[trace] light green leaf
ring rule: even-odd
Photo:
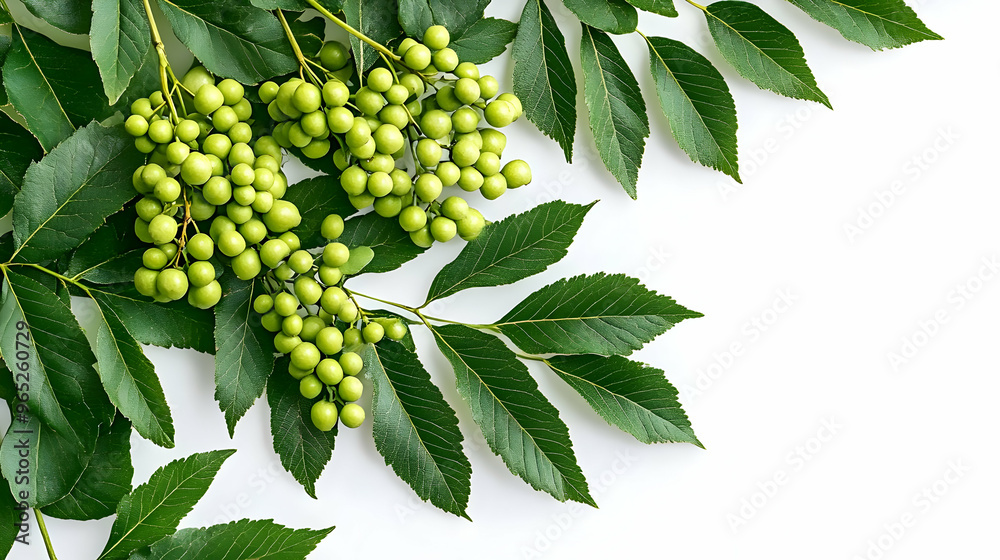
[[[374,213],[370,213],[349,219],[345,223],[344,232],[337,241],[345,244],[349,247],[368,246],[375,252],[371,262],[365,267],[364,272],[371,273],[380,273],[394,270],[423,253],[425,249],[414,244],[407,233],[400,228],[396,220],[386,219]]]
[[[103,427],[98,437],[94,453],[82,475],[68,495],[62,499],[44,508],[43,513],[50,516],[63,519],[85,520],[98,519],[114,514],[119,501],[132,490],[131,484],[133,473],[130,444],[131,426],[130,422],[119,414],[110,427]]]
[[[561,280],[540,289],[519,303],[495,325],[523,351],[538,354],[629,354],[684,319],[703,316],[676,303],[673,299],[648,290],[635,279],[624,275],[607,275],[600,273],[588,276],[583,275]]]
[[[426,29],[433,25],[444,25],[454,38],[460,36],[483,18],[484,10],[491,0],[399,0],[399,21],[407,35],[421,40]]]
[[[217,75],[232,78],[245,84],[253,84],[294,71],[298,66],[282,27],[275,16],[250,4],[247,0],[228,0],[224,2],[209,0],[160,0],[160,5],[171,24],[174,33],[211,72]]]
[[[4,113],[0,113],[0,216],[6,215],[12,208],[15,195],[19,192],[22,185],[25,172],[32,162],[42,158],[43,152],[34,136]]]
[[[113,297],[97,290],[90,292],[98,308],[97,336],[95,348],[101,380],[113,404],[130,420],[140,435],[158,445],[169,448],[174,446],[174,430],[171,413],[154,367],[124,323],[124,319],[110,301]]]
[[[832,108],[827,97],[819,88],[806,62],[802,48],[791,31],[756,5],[747,2],[726,0],[710,4],[705,11],[708,27],[718,48],[727,61],[735,67],[740,74],[760,87],[788,97],[816,101]]]
[[[648,37],[651,71],[662,110],[669,120],[671,131],[678,144],[694,161],[726,173],[739,182],[737,139],[737,114],[734,101],[724,78],[707,58],[680,42],[660,37]]]
[[[626,0],[632,5],[641,10],[650,12],[669,17],[677,17],[678,14],[674,5],[673,0]]]
[[[545,134],[557,141],[562,148],[567,162],[572,161],[572,151],[576,125],[576,80],[566,47],[565,40],[549,10],[542,0],[528,0],[522,13],[512,50],[513,68],[513,88],[522,103],[524,114]]]
[[[214,317],[212,310],[202,310],[194,308],[185,301],[165,303],[156,303],[141,295],[131,285],[90,288],[91,293],[100,294],[105,304],[112,309],[117,316],[121,318],[127,330],[138,342],[168,348],[173,347],[194,349],[200,352],[215,354]]]
[[[196,454],[172,462],[154,472],[147,482],[137,487],[118,504],[116,517],[107,544],[99,560],[127,559],[131,552],[151,544],[173,533],[180,522],[204,495],[225,460],[233,454],[235,450],[222,450]]]
[[[454,368],[459,393],[469,405],[473,415],[491,449],[504,460],[510,470],[538,490],[544,491],[561,501],[572,500],[597,507],[589,493],[585,478],[576,462],[567,428],[559,417],[558,412],[538,389],[526,367],[500,339],[462,325],[451,325],[432,329],[439,347]]]
[[[815,19],[838,30],[846,39],[866,45],[874,50],[891,49],[926,40],[940,40],[944,38],[927,28],[914,11],[901,0],[788,0],[794,5],[798,7]]]
[[[149,554],[142,556],[143,560],[304,560],[334,528],[315,530],[303,529],[295,530],[279,525],[270,520],[253,520],[243,519],[232,523],[204,528],[183,529],[153,545]]]
[[[350,256],[348,262],[339,267],[342,274],[346,276],[356,275],[363,271],[368,264],[373,260],[375,254],[371,247],[363,245],[355,246],[351,245]]]
[[[240,281],[230,270],[219,279],[223,290],[222,299],[215,307],[216,370],[215,374],[216,388],[215,397],[225,415],[228,428],[231,436],[237,422],[264,392],[267,379],[272,370],[274,349],[271,335],[261,326],[260,315],[253,310],[253,299],[263,291],[257,282]]]
[[[104,86],[104,92],[113,105],[125,91],[133,77],[142,65],[151,40],[150,29],[141,0],[93,0],[94,25],[90,38],[91,52],[100,71]]]
[[[595,203],[579,205],[557,200],[536,207],[523,213],[510,216],[485,228],[478,238],[468,243],[457,257],[437,274],[430,287],[427,301],[443,298],[468,288],[495,286],[509,284],[541,272],[564,257],[586,214]]]
[[[343,10],[348,24],[369,38],[383,45],[395,38],[401,33],[398,16],[398,9],[396,0],[345,0],[343,4]],[[378,53],[371,47],[352,35],[349,40],[359,75],[371,67],[379,58]]]
[[[38,139],[44,149],[49,152],[64,139],[72,134],[75,128],[94,120],[103,120],[114,112],[104,94],[97,67],[88,52],[60,45],[40,34],[20,26],[13,25],[13,45],[3,65],[3,79],[10,102],[25,120],[28,128]]]
[[[471,483],[471,466],[462,449],[462,436],[456,415],[421,364],[416,354],[397,342],[386,340],[377,345],[367,344],[364,349],[365,377],[371,380],[374,390],[372,409],[373,435],[376,447],[399,477],[412,487],[419,497],[446,511],[465,518]]]
[[[486,17],[477,21],[459,37],[453,37],[450,46],[456,53],[460,60],[471,62],[475,64],[484,64],[503,53],[514,38],[517,30],[517,24],[503,19]]]
[[[677,399],[677,390],[664,377],[663,371],[618,356],[606,357],[587,355],[573,356],[556,356],[545,360],[551,369],[579,393],[608,423],[621,429],[647,444],[662,442],[687,442],[703,447],[695,435],[688,419]]]
[[[637,81],[609,35],[583,24],[581,43],[581,60],[584,77],[585,97],[590,116],[590,127],[594,135],[598,151],[605,166],[634,200],[637,195],[636,184],[647,137],[650,131],[644,102]]]
[[[87,34],[91,28],[91,11],[89,3],[78,0],[21,0],[29,12],[57,28],[73,34]]]
[[[357,212],[349,202],[346,192],[340,187],[338,177],[330,176],[320,176],[301,181],[290,186],[283,198],[296,205],[302,218],[301,223],[293,230],[298,235],[302,247],[310,249],[322,246],[326,243],[321,234],[321,224],[328,214],[338,214],[345,218]]]
[[[583,24],[614,34],[622,34],[634,32],[638,23],[638,15],[636,10],[630,3],[623,0],[562,0],[565,6],[575,14]]]
[[[135,194],[130,177],[143,160],[143,156],[135,149],[121,127],[105,128],[95,122],[79,130],[41,160],[28,168],[21,190],[15,198],[13,224],[17,261],[38,263],[53,259],[78,246],[102,224],[106,217],[121,209]]]
[[[315,482],[319,478],[332,455],[337,434],[337,427],[329,432],[322,432],[315,427],[311,420],[311,409],[313,402],[302,397],[299,388],[299,383],[288,372],[289,358],[283,357],[276,362],[274,371],[267,381],[267,398],[270,409],[270,425],[274,450],[278,455],[283,466],[301,484],[310,497],[316,498]]]

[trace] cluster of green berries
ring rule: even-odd
[[[448,47],[450,36],[443,26],[431,26],[420,43],[407,37],[396,50],[405,67],[377,66],[361,77],[354,92],[341,78],[350,55],[344,46],[335,42],[325,43],[318,56],[322,67],[342,74],[328,73],[323,84],[294,77],[283,83],[264,82],[259,93],[276,125],[272,134],[281,147],[298,147],[305,157],[316,159],[329,157],[342,172],[340,182],[356,210],[372,207],[379,216],[396,219],[415,244],[425,247],[457,237],[474,240],[486,224],[483,215],[458,196],[445,196],[445,189],[454,186],[468,192],[478,191],[488,200],[496,199],[508,189],[529,184],[532,170],[524,160],[513,160],[502,166],[500,159],[506,144],[506,136],[496,128],[507,126],[522,114],[521,101],[511,93],[499,93],[499,84],[493,76],[481,76],[475,64],[460,62],[454,50]]]
[[[229,265],[240,279],[252,279],[262,272],[262,259],[259,251],[269,237],[286,236],[289,245],[298,245],[290,230],[302,221],[296,205],[282,199],[289,185],[281,169],[283,151],[271,136],[255,138],[251,127],[252,107],[241,84],[229,78],[219,81],[201,66],[195,66],[184,77],[181,84],[195,95],[179,96],[176,114],[160,90],[133,103],[124,127],[135,139],[136,148],[147,155],[146,163],[135,171],[132,184],[143,196],[136,204],[135,232],[141,241],[155,245],[143,254],[143,265],[134,276],[136,290],[161,302],[181,299],[185,294],[192,305],[202,309],[213,307],[221,298],[221,287],[217,280],[222,265]]]
[[[345,273],[355,273],[362,264],[355,265],[350,247],[335,241],[343,232],[344,222],[339,215],[329,215],[322,222],[322,234],[329,242],[318,256],[300,249],[293,252],[280,264],[265,275],[271,293],[258,296],[253,304],[265,329],[274,333],[274,345],[277,352],[290,355],[289,374],[299,381],[300,393],[304,398],[315,401],[311,409],[311,420],[319,430],[330,431],[339,421],[349,428],[356,428],[364,422],[365,410],[355,402],[363,395],[363,385],[358,376],[364,365],[361,357],[356,351],[365,343],[378,343],[385,337],[400,341],[406,334],[407,327],[397,319],[369,318],[341,286]],[[281,239],[267,241],[261,253],[289,254]]]

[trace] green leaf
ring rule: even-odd
[[[589,355],[574,356],[556,356],[545,360],[551,369],[579,393],[609,424],[617,427],[630,434],[643,443],[672,442],[688,442],[702,447],[691,427],[690,423],[677,398],[677,390],[664,377],[664,371],[617,356],[605,357]]]
[[[638,280],[621,274],[613,275],[599,273],[589,276],[583,275],[561,280],[542,288],[515,305],[495,326],[516,345],[526,352],[540,354],[594,354],[609,355],[630,353],[685,319],[703,316],[678,304],[671,298],[649,290],[640,284]]]
[[[261,324],[260,315],[253,310],[253,299],[263,291],[258,282],[247,282],[240,280],[230,271],[220,278],[223,291],[222,299],[215,307],[216,370],[215,375],[216,386],[215,397],[224,413],[231,437],[237,422],[264,392],[268,376],[272,370],[274,349],[271,336]]]
[[[374,259],[375,254],[371,247],[362,245],[360,246],[351,246],[349,261],[339,267],[342,274],[346,276],[356,275],[363,271],[368,264]]]
[[[455,51],[460,60],[471,62],[475,64],[484,64],[506,51],[507,47],[513,40],[517,31],[517,24],[503,19],[487,17],[477,21],[459,37],[453,37],[450,46]]]
[[[9,103],[6,90],[2,85],[3,81],[3,65],[10,50],[12,43],[12,38],[6,34],[0,33],[0,105],[5,105]],[[0,9],[0,25],[13,22],[8,13]]]
[[[129,285],[122,287],[90,288],[92,294],[99,294],[103,301],[123,322],[129,333],[140,343],[164,347],[190,348],[200,352],[215,354],[214,323],[213,311],[193,308],[185,301],[165,303],[156,303],[135,291],[134,287]]]
[[[21,188],[25,172],[32,162],[42,158],[43,152],[34,136],[4,113],[0,113],[0,216],[4,216],[12,209],[14,197]]]
[[[53,503],[68,493],[85,468],[96,443],[100,423],[111,423],[115,411],[103,391],[94,364],[96,360],[84,333],[66,302],[44,283],[8,268],[2,269],[5,279],[0,317],[0,354],[10,357],[19,391],[26,394],[29,413],[18,410],[11,428],[15,435],[4,440],[0,455],[3,473],[15,495],[20,485],[30,492],[29,503],[36,508]],[[15,439],[31,439],[28,447],[36,471],[29,481],[17,483],[18,455]],[[17,433],[15,429],[29,429],[31,433]]]
[[[251,4],[259,8],[267,10],[272,10],[279,9],[289,11],[303,11],[311,8],[311,5],[305,0],[250,0]],[[342,10],[342,2],[339,0],[318,0],[318,3],[326,8],[332,13],[336,14]]]
[[[299,382],[287,373],[289,360],[286,356],[276,362],[274,372],[267,381],[267,398],[270,409],[270,424],[274,450],[278,455],[284,468],[301,484],[310,497],[316,498],[315,484],[332,456],[337,432],[336,427],[329,432],[322,432],[315,427],[311,420],[311,409],[313,402],[302,397],[299,388]]]
[[[134,233],[135,213],[134,206],[128,205],[125,209],[112,215],[72,253],[62,272],[69,277],[75,277],[99,284],[112,284],[132,281],[135,270],[141,265],[141,255],[148,246],[140,241]]]
[[[135,194],[130,177],[143,160],[143,155],[135,149],[121,127],[105,128],[95,122],[79,130],[40,161],[28,167],[21,190],[15,198],[13,224],[17,259],[23,262],[41,262],[55,258],[78,246],[102,224],[106,217],[121,209]]]
[[[363,354],[366,377],[371,380],[374,388],[372,408],[373,435],[376,447],[399,477],[409,484],[421,499],[428,500],[438,508],[468,519],[466,512],[471,484],[471,466],[462,449],[462,436],[456,415],[421,364],[416,354],[397,342],[386,340],[376,345],[366,344]]]
[[[788,0],[794,5],[798,7],[815,19],[838,30],[846,39],[866,45],[874,50],[891,49],[926,40],[940,40],[944,38],[927,28],[914,11],[901,0]]]
[[[78,0],[21,0],[29,12],[57,28],[73,34],[87,34],[91,28],[91,7],[89,3]]]
[[[142,560],[304,560],[334,528],[317,530],[301,529],[296,530],[279,525],[270,520],[253,520],[243,519],[232,523],[204,528],[184,529],[154,544],[149,554]]]
[[[484,10],[491,0],[399,0],[399,21],[407,35],[421,40],[426,29],[433,25],[444,25],[454,37],[460,36],[483,18]]]
[[[113,404],[130,420],[140,435],[160,446],[170,448],[174,446],[174,428],[169,407],[153,365],[144,354],[139,344],[128,330],[118,309],[110,303],[111,296],[97,290],[90,292],[97,306],[99,318],[95,348],[101,380]]]
[[[343,4],[343,11],[348,24],[363,34],[376,42],[384,45],[401,33],[398,16],[398,9],[396,0],[345,0]],[[352,35],[350,39],[351,49],[353,53],[359,74],[371,67],[379,58],[378,53],[370,46],[361,42],[358,38]]]
[[[321,224],[328,214],[338,214],[345,218],[357,212],[349,202],[346,192],[340,187],[338,177],[328,176],[320,176],[301,181],[290,186],[283,198],[297,206],[303,221],[293,231],[299,236],[301,247],[309,249],[322,246],[326,243],[321,234]]]
[[[182,519],[190,512],[198,501],[203,497],[224,461],[233,454],[236,450],[222,450],[196,454],[172,462],[154,472],[147,482],[137,487],[120,501],[117,508],[117,514],[106,545],[99,559],[103,560],[126,559],[131,552],[151,544],[173,533]]]
[[[94,120],[103,120],[114,112],[103,92],[97,67],[88,52],[60,45],[42,35],[16,25],[13,28],[13,43],[3,67],[3,77],[10,102],[24,118],[28,128],[39,140],[43,148],[48,151],[72,134],[75,128]]]
[[[160,0],[160,4],[178,39],[214,74],[235,79],[245,84],[254,84],[276,76],[294,71],[298,66],[280,23],[274,15],[251,5],[247,0],[229,0],[223,3],[210,0]]]
[[[659,37],[648,37],[651,71],[662,110],[669,120],[671,131],[678,144],[694,161],[726,173],[739,182],[737,138],[737,114],[734,101],[724,78],[708,59],[681,42]]]
[[[7,558],[20,532],[21,517],[21,512],[27,512],[28,507],[25,502],[22,506],[11,494],[9,488],[5,485],[0,485],[0,557]],[[0,17],[6,12],[0,11]]]
[[[624,188],[632,199],[637,197],[636,184],[647,137],[650,131],[645,105],[637,81],[609,35],[583,24],[581,43],[581,60],[584,77],[585,97],[590,116],[590,124],[600,156],[605,166]]]
[[[610,33],[619,34],[635,32],[638,22],[638,13],[632,5],[624,0],[563,0],[564,5],[578,17],[582,23]]]
[[[437,274],[430,287],[427,301],[443,298],[468,288],[495,286],[509,284],[541,272],[564,257],[586,214],[596,202],[586,205],[571,204],[560,200],[554,200],[522,213],[510,216],[485,228],[477,239],[468,243],[457,257]]]
[[[327,20],[323,17],[315,17],[308,20],[297,19],[289,22],[289,26],[295,36],[301,50],[308,57],[312,57],[317,56],[324,42],[326,23]]]
[[[337,241],[352,247],[364,245],[372,248],[375,254],[373,259],[365,268],[364,273],[380,273],[394,270],[423,253],[425,249],[414,244],[407,233],[400,228],[396,220],[383,218],[374,213],[369,213],[349,219],[345,223],[344,232]]]
[[[63,519],[85,520],[98,519],[114,514],[119,501],[132,490],[131,482],[133,474],[130,447],[131,423],[119,414],[110,427],[103,427],[98,437],[94,453],[80,479],[66,497],[44,508],[43,513],[50,516]]]
[[[513,68],[513,89],[522,102],[524,114],[544,133],[560,144],[567,162],[572,161],[572,151],[576,125],[576,100],[577,90],[575,74],[567,52],[565,40],[549,10],[542,0],[528,0],[522,13],[512,50]]]
[[[105,94],[112,103],[116,102],[125,91],[133,77],[140,68],[150,43],[150,29],[141,0],[93,0],[94,26],[90,38],[91,51],[101,74]]]
[[[735,67],[740,74],[760,87],[793,98],[816,101],[832,108],[828,98],[819,88],[806,62],[802,48],[791,31],[756,5],[747,2],[726,0],[709,5],[705,10],[708,27],[718,48],[726,60]]]
[[[630,4],[641,10],[650,12],[669,17],[677,17],[678,14],[674,5],[673,0],[626,0]]]
[[[439,348],[455,369],[458,392],[470,406],[474,420],[480,427],[491,449],[504,460],[510,470],[538,490],[545,491],[561,501],[571,500],[595,506],[580,468],[577,464],[567,428],[559,417],[558,412],[542,394],[525,366],[500,339],[462,325],[450,325],[433,329]]]
[[[4,9],[0,8],[0,25],[9,23],[13,23],[14,21],[10,14]],[[0,63],[2,63],[2,57],[0,57]]]

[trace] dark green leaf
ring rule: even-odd
[[[105,94],[112,103],[116,102],[125,91],[133,77],[143,64],[143,60],[151,42],[150,29],[141,0],[93,0],[94,26],[90,38],[91,51],[102,76]]]
[[[405,32],[412,37],[421,40],[426,29],[433,25],[444,25],[454,37],[458,37],[483,18],[484,10],[491,0],[399,0],[399,20]]]
[[[132,281],[136,270],[142,266],[142,257],[145,249],[135,249],[120,255],[85,272],[80,279],[97,284],[118,284]]]
[[[737,114],[734,101],[724,78],[707,58],[680,42],[660,37],[648,37],[651,71],[662,110],[668,118],[672,134],[682,149],[695,161],[723,172],[739,181],[737,139]]]
[[[827,97],[819,88],[806,62],[802,48],[792,32],[756,5],[747,2],[726,0],[709,5],[705,11],[709,29],[718,48],[727,61],[734,66],[741,75],[761,87],[789,97],[815,101],[832,108]]]
[[[393,0],[345,0],[343,4],[343,10],[348,24],[376,42],[384,45],[401,33],[398,16],[397,2]],[[351,47],[359,74],[371,67],[379,58],[374,48],[362,42],[352,35],[350,39]]]
[[[26,393],[31,414],[16,415],[12,430],[27,424],[34,434],[18,434],[31,437],[30,451],[35,468],[40,470],[26,483],[31,495],[29,501],[35,508],[50,504],[66,495],[85,468],[96,443],[100,424],[111,422],[115,411],[100,385],[100,380],[93,366],[96,360],[84,333],[65,300],[43,283],[5,267],[4,272],[3,302],[0,308],[0,352],[15,361],[10,363],[16,373],[15,381],[19,391]],[[11,489],[16,493],[17,448],[5,442],[0,454],[4,476],[12,482]]]
[[[302,11],[312,8],[311,4],[305,0],[249,0],[252,5],[265,10],[273,10],[277,9],[295,11]],[[331,12],[335,14],[342,10],[342,2],[339,0],[318,0],[318,3],[323,6]]]
[[[10,14],[4,9],[0,7],[0,25],[9,23],[13,23],[14,21]],[[2,57],[0,57],[0,63],[2,63]]]
[[[421,498],[448,512],[467,518],[466,512],[471,484],[471,465],[462,450],[462,438],[456,415],[419,361],[417,355],[397,342],[386,340],[376,345],[366,345],[363,355],[365,366],[365,376],[372,381],[374,391],[372,407],[373,435],[376,447],[399,477],[409,484]]]
[[[119,414],[110,427],[103,427],[98,437],[94,454],[82,476],[67,496],[45,508],[42,512],[56,518],[82,520],[99,519],[114,514],[119,501],[130,492],[133,473],[130,448],[131,423]]]
[[[289,26],[295,36],[300,48],[307,57],[312,57],[317,55],[322,47],[325,37],[326,19],[322,17],[315,17],[306,21],[299,19],[289,22]]]
[[[462,325],[450,325],[433,329],[438,345],[455,370],[458,391],[470,406],[474,420],[480,427],[491,449],[502,458],[510,470],[536,489],[545,491],[561,501],[571,500],[595,506],[580,468],[577,464],[567,428],[559,417],[558,412],[542,394],[525,366],[500,339]]]
[[[200,310],[191,306],[185,301],[166,303],[156,303],[141,295],[131,286],[110,286],[102,289],[90,288],[92,294],[100,293],[105,304],[111,308],[122,320],[127,330],[138,342],[168,348],[172,347],[187,348],[210,354],[215,354],[214,325],[214,316],[212,310]]]
[[[29,510],[26,502],[22,504],[12,496],[9,488],[5,485],[0,485],[0,557],[7,558],[20,532],[21,516],[22,511],[26,515]],[[5,13],[0,8],[0,17]]]
[[[670,17],[677,17],[678,14],[674,5],[673,0],[627,0],[628,3],[642,10]]]
[[[903,0],[788,0],[807,13],[813,18],[838,30],[846,39],[866,45],[874,50],[899,47],[926,40],[943,40],[941,36],[927,28],[912,8],[908,7]]]
[[[632,199],[637,197],[636,184],[647,137],[650,131],[644,102],[637,81],[609,35],[583,24],[581,43],[581,60],[584,77],[585,97],[590,115],[590,124],[600,156],[606,167],[624,188]]]
[[[684,319],[703,316],[676,303],[673,299],[648,290],[635,279],[624,275],[607,275],[600,273],[590,276],[583,275],[560,280],[535,292],[516,305],[496,326],[519,347],[527,352],[541,354],[629,354]]]
[[[0,466],[13,494],[26,496],[25,501],[32,507],[41,507],[59,500],[68,494],[86,468],[93,450],[94,442],[85,447],[72,436],[64,436],[44,424],[31,412],[24,412],[15,414],[0,447]],[[24,476],[23,468],[18,464],[23,460],[31,464],[30,476]],[[17,470],[23,471],[19,477]]]
[[[116,517],[105,548],[99,560],[125,559],[133,551],[149,545],[173,533],[180,522],[204,495],[225,460],[233,454],[235,450],[221,450],[195,454],[172,462],[154,472],[147,482],[137,487],[118,504]]]
[[[284,357],[276,362],[273,373],[267,381],[267,398],[270,409],[270,422],[273,446],[280,459],[283,466],[301,484],[310,497],[316,498],[315,484],[332,456],[337,432],[336,426],[331,432],[322,432],[315,427],[311,420],[311,409],[313,402],[302,397],[299,388],[299,384],[288,372],[289,359]]]
[[[95,122],[77,131],[57,148],[27,170],[22,189],[15,198],[13,225],[18,260],[26,262],[40,262],[55,258],[78,246],[102,224],[106,217],[121,209],[135,194],[130,177],[143,160],[142,154],[136,151],[121,126],[107,129]]]
[[[251,5],[245,0],[229,0],[223,3],[210,0],[160,0],[160,4],[177,36],[212,73],[237,80],[246,84],[253,84],[295,70],[298,66],[280,23],[274,15]]]
[[[328,176],[320,176],[301,181],[290,186],[283,198],[297,206],[302,218],[301,224],[293,231],[299,236],[301,247],[309,249],[319,247],[326,243],[321,234],[321,224],[328,214],[338,214],[345,218],[357,212],[349,201],[346,193],[340,185],[338,177]]]
[[[263,291],[258,282],[247,282],[240,280],[230,271],[220,278],[223,291],[222,299],[215,307],[216,370],[215,374],[216,388],[215,397],[225,415],[228,428],[231,436],[237,422],[264,392],[267,379],[272,370],[274,349],[271,336],[261,324],[260,317],[253,309],[253,299]]]
[[[510,216],[486,227],[478,238],[466,245],[456,259],[447,265],[437,274],[430,287],[427,301],[439,299],[469,288],[509,284],[541,272],[564,257],[586,214],[595,203],[579,205],[557,200],[536,207],[523,213]]]
[[[349,219],[345,223],[344,232],[337,241],[352,247],[363,245],[371,247],[375,254],[373,260],[365,267],[364,272],[371,273],[379,273],[394,270],[423,253],[425,249],[414,244],[407,233],[400,228],[396,220],[384,218],[374,213],[370,213]]]
[[[128,205],[125,209],[112,215],[72,253],[62,273],[70,277],[85,276],[112,263],[131,251],[148,248],[148,246],[140,241],[134,233],[136,216],[134,205]],[[126,281],[133,280],[129,277]]]
[[[513,88],[522,103],[524,114],[545,134],[557,141],[562,148],[567,162],[572,161],[572,151],[576,125],[576,80],[566,47],[565,40],[549,10],[542,0],[528,0],[522,13],[513,45]]]
[[[629,433],[644,443],[671,442],[686,442],[701,446],[692,429],[689,421],[677,399],[677,390],[664,377],[663,371],[618,356],[606,357],[587,355],[574,356],[556,356],[545,360],[551,369],[579,393],[608,423]]]
[[[97,67],[88,52],[60,45],[42,35],[16,25],[13,28],[13,44],[3,67],[3,77],[10,102],[25,119],[28,129],[38,138],[45,151],[52,150],[59,142],[71,135],[76,127],[83,126],[92,120],[103,120],[114,112],[104,94]]]
[[[6,34],[0,33],[0,105],[6,105],[9,101],[7,95],[6,88],[2,87],[3,79],[3,65],[10,50],[12,43],[12,38]],[[8,13],[0,9],[0,25],[13,22]]]
[[[174,430],[171,413],[154,367],[124,323],[125,319],[111,302],[113,296],[94,290],[91,294],[98,307],[97,334],[95,348],[101,380],[113,404],[130,420],[140,435],[158,445],[169,448],[174,446]]]
[[[286,152],[292,155],[307,167],[323,174],[339,178],[341,172],[334,163],[331,157],[325,157],[317,159],[313,159],[305,156],[299,148],[293,146],[286,149]],[[262,113],[262,118],[267,118],[265,109]],[[352,206],[351,208],[352,213],[356,211]],[[332,149],[336,150],[336,144]]]
[[[517,24],[503,19],[486,17],[477,21],[459,37],[453,37],[450,46],[456,53],[460,60],[471,62],[475,64],[483,64],[502,54],[514,38],[517,31]]]
[[[44,153],[34,136],[4,113],[0,113],[0,216],[4,216],[12,209],[14,197],[21,188],[25,172],[31,162],[40,159]]]
[[[89,3],[79,0],[21,0],[29,12],[57,28],[73,34],[87,34],[91,28],[91,8]]]
[[[638,15],[636,9],[629,3],[624,0],[563,0],[564,4],[585,24],[610,33],[621,34],[634,32],[638,23]]]
[[[203,528],[184,529],[154,544],[144,560],[304,560],[334,528],[317,530],[302,529],[296,530],[279,525],[270,520],[249,520],[245,519],[226,524]]]

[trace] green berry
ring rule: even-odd
[[[231,266],[236,276],[242,280],[249,280],[258,276],[262,269],[260,258],[256,250],[252,247],[248,247],[231,260]]]
[[[133,114],[125,121],[125,128],[127,133],[134,137],[140,137],[146,134],[149,128],[149,122],[142,116],[137,114]]]
[[[320,351],[313,343],[303,342],[291,353],[291,363],[297,367],[309,370],[313,369],[317,366],[321,359],[321,355]]]
[[[197,287],[202,287],[207,285],[216,279],[216,271],[213,265],[207,261],[198,261],[190,265],[188,269],[188,277],[191,285]]]
[[[212,84],[206,83],[199,88],[194,97],[194,106],[196,111],[203,115],[210,115],[224,104],[225,98],[219,88]]]
[[[431,51],[427,46],[417,43],[407,49],[403,57],[405,64],[414,70],[421,71],[425,70],[431,62]]]
[[[313,305],[320,301],[321,296],[325,293],[320,284],[313,279],[307,276],[301,276],[294,281],[294,289],[296,297],[304,304],[309,305]]]
[[[365,411],[361,406],[354,403],[346,403],[340,412],[340,420],[347,428],[356,428],[362,425],[365,419]]]
[[[189,282],[186,274],[180,270],[176,269],[167,269],[160,272],[156,281],[157,293],[171,300],[179,300],[188,292]]]
[[[294,272],[301,274],[307,273],[311,270],[314,263],[314,258],[308,251],[300,249],[294,252],[288,257],[287,264]]]
[[[301,223],[301,216],[298,209],[293,203],[283,200],[275,200],[270,210],[263,217],[263,221],[272,232],[280,233],[285,232],[297,226]]]
[[[184,181],[190,185],[198,186],[203,185],[212,177],[213,171],[213,164],[206,155],[198,152],[192,152],[185,160],[181,168],[181,176]]]
[[[350,249],[344,244],[337,242],[333,242],[326,245],[323,252],[323,263],[328,266],[335,267],[339,267],[347,263],[350,257]]]
[[[297,336],[289,336],[282,332],[280,332],[275,335],[274,339],[275,349],[282,354],[287,354],[292,352],[298,345],[302,343],[301,339]]]
[[[345,67],[350,59],[350,53],[344,45],[335,41],[325,43],[319,53],[321,64],[328,70],[335,71]]]
[[[242,253],[246,248],[246,242],[243,236],[235,230],[227,231],[221,233],[217,242],[219,250],[225,255],[230,257],[234,257]]]
[[[330,356],[337,354],[343,348],[344,338],[343,333],[335,327],[326,327],[319,332],[316,337],[316,345],[325,355]]]
[[[188,294],[188,303],[193,306],[200,309],[208,309],[215,306],[221,300],[222,294],[221,284],[217,280],[213,280],[204,286],[196,287],[191,288]]]
[[[386,324],[385,329],[386,336],[393,340],[401,340],[406,336],[407,328],[403,321],[395,320]]]
[[[423,43],[429,48],[433,50],[438,50],[446,48],[450,41],[450,35],[447,29],[441,25],[432,25],[425,30],[423,37]]]
[[[382,340],[385,334],[384,327],[378,323],[372,322],[365,326],[362,332],[365,341],[369,343],[377,343]]]
[[[161,214],[153,218],[150,222],[148,228],[148,235],[155,244],[163,244],[171,241],[177,236],[178,225],[175,219],[165,214]]]
[[[272,311],[274,304],[274,300],[269,294],[260,294],[254,301],[253,305],[256,312],[262,315]]]
[[[424,173],[418,176],[414,184],[414,192],[420,199],[426,202],[430,202],[436,199],[442,193],[443,187],[442,181],[435,175],[431,173]]]
[[[339,358],[339,362],[346,376],[355,376],[359,374],[363,367],[363,362],[361,356],[354,352],[343,352]]]
[[[323,390],[324,384],[314,375],[310,375],[301,379],[299,387],[300,393],[305,399],[312,399],[318,397]],[[304,343],[299,345],[296,350],[306,344]]]
[[[322,400],[314,403],[310,411],[310,417],[313,424],[318,430],[325,432],[330,432],[337,423],[338,417],[337,406],[333,403]]]
[[[399,224],[405,231],[410,232],[417,231],[426,225],[427,219],[425,211],[419,207],[415,206],[409,206],[401,210],[399,217]]]
[[[439,70],[445,72],[451,72],[459,65],[459,59],[457,53],[452,49],[447,47],[435,52],[432,56],[432,61],[434,66]]]
[[[333,386],[338,384],[344,377],[343,371],[338,361],[330,358],[324,358],[316,367],[316,374],[318,378],[326,384]]]
[[[433,219],[430,224],[430,233],[436,241],[442,242],[446,242],[454,238],[457,232],[457,227],[455,222],[449,218],[440,216]]]
[[[409,233],[410,238],[413,243],[419,247],[428,248],[432,246],[434,242],[434,238],[430,232],[430,227],[426,225],[415,231]]]

